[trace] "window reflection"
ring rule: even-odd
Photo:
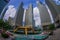
[[[56,5],[60,5],[60,0],[52,0],[54,1]]]

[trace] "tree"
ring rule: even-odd
[[[8,22],[4,22],[3,20],[0,20],[0,29],[6,30],[11,29],[11,27]]]

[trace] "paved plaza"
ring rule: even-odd
[[[55,30],[53,35],[49,36],[50,37],[45,40],[60,40],[60,28]]]

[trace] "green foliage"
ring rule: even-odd
[[[8,38],[10,36],[5,33],[3,33],[0,35],[4,38]]]
[[[2,27],[6,30],[10,29],[12,27],[7,23],[9,22],[5,22],[3,25],[5,26]]]
[[[49,30],[54,30],[55,28],[54,24],[50,24],[49,26]]]
[[[2,28],[6,30],[10,29],[11,27],[8,22],[4,22],[3,20],[0,20],[0,29],[2,29]]]
[[[0,29],[4,30],[1,34],[2,37],[4,38],[8,38],[9,37],[5,32],[10,29],[11,29],[11,27],[8,22],[4,22],[4,21],[0,19]]]
[[[2,20],[0,20],[0,28],[3,27],[4,21]]]

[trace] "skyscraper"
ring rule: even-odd
[[[9,20],[8,20],[11,25],[14,26],[22,26],[23,18],[24,8],[23,7],[23,3],[20,3],[19,7],[18,8],[14,18],[13,19],[9,17]]]
[[[49,8],[52,14],[53,18],[55,22],[59,20],[60,20],[60,5],[56,4],[60,1],[52,0],[45,0],[45,1]]]
[[[3,9],[7,3],[8,2],[3,1],[5,0],[0,0],[0,15]]]
[[[40,17],[42,26],[44,25],[48,25],[51,24],[51,19],[49,14],[45,6],[38,1],[37,2],[37,6],[39,10]]]
[[[24,12],[23,3],[23,1],[18,8],[18,10],[16,14],[16,18],[15,23],[17,26],[22,26],[23,16]]]
[[[26,19],[25,23],[26,21],[26,25],[32,25],[33,26],[34,25],[33,22],[34,24],[33,19],[33,7],[31,3],[26,11],[26,16],[25,14]]]

